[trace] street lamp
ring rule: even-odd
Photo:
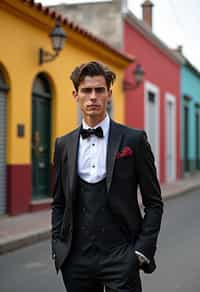
[[[63,49],[65,41],[67,37],[66,33],[65,33],[60,24],[60,20],[56,20],[56,22],[55,26],[53,30],[49,35],[50,38],[52,43],[52,47],[55,52],[54,54],[47,51],[42,48],[39,48],[39,63],[40,65],[44,63],[44,62],[48,62],[54,60],[59,54],[62,49]]]
[[[133,72],[134,79],[135,81],[134,83],[130,83],[129,81],[124,80],[123,83],[123,89],[124,91],[128,90],[132,90],[138,87],[142,83],[144,75],[144,71],[141,65],[140,64],[136,64],[135,68]]]

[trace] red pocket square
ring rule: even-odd
[[[127,147],[124,147],[122,151],[117,153],[117,154],[116,158],[119,159],[124,157],[128,157],[133,155],[133,151],[130,147],[126,146]]]

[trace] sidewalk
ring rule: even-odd
[[[33,243],[37,242],[41,240],[50,238],[50,234],[51,210],[45,211],[25,214],[13,217],[8,216],[6,215],[0,216],[0,254],[2,254]],[[162,195],[164,200],[166,200],[176,196],[182,195],[188,191],[200,188],[200,172],[192,176],[189,176],[183,179],[173,183],[162,185]]]

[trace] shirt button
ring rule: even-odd
[[[103,234],[105,230],[103,227],[102,230]]]
[[[92,145],[93,146],[95,146],[94,142]]]
[[[95,168],[95,165],[92,165],[92,168]]]

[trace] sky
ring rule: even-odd
[[[200,71],[200,35],[199,31],[200,29],[200,0],[151,0],[154,4],[153,11],[153,32],[163,41],[171,48],[175,48],[179,45],[183,45],[183,53],[196,68]],[[142,17],[142,12],[141,5],[145,0],[128,0],[128,6],[137,17],[141,19]],[[39,2],[45,5],[52,5],[56,4],[74,2],[72,3],[81,2],[81,0],[37,0],[34,2]],[[101,0],[96,0],[96,2],[101,2]],[[82,0],[82,2],[88,2],[86,1]]]

